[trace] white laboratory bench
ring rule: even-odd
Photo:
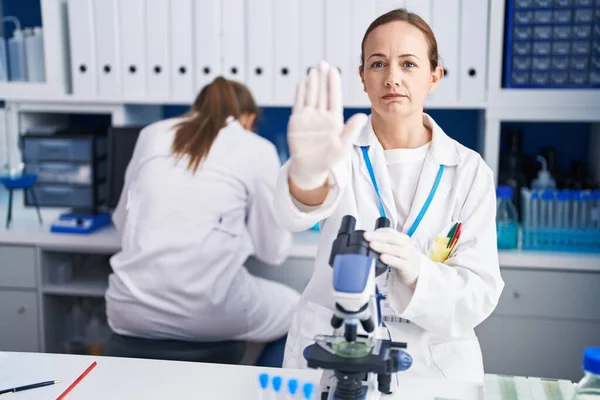
[[[291,379],[297,379],[300,390],[293,399],[304,399],[301,388],[307,383],[313,383],[316,392],[310,400],[320,400],[320,370],[306,369],[302,370],[265,368],[247,366],[89,356],[11,352],[0,352],[0,390],[46,381],[59,380],[58,384],[20,392],[16,395],[20,400],[55,399],[95,361],[96,365],[65,397],[70,400],[84,399],[88,400],[103,399],[205,399],[234,400],[247,399],[268,400],[275,399],[272,389],[263,397],[264,391],[259,390],[259,374],[268,373],[270,380],[275,376],[282,377],[282,394],[287,394],[287,382]],[[573,382],[566,380],[551,381],[534,377],[486,375],[483,384],[437,379],[425,379],[409,378],[400,373],[398,377],[398,387],[393,395],[382,396],[382,399],[441,400],[492,400],[517,399],[510,394],[511,386],[517,391],[519,399],[546,400],[553,398],[570,399],[575,389]],[[276,399],[290,398],[282,396]]]
[[[581,354],[585,347],[598,344],[600,333],[600,255],[517,251],[500,251],[500,262],[505,283],[504,291],[493,314],[476,328],[483,352],[486,371],[493,373],[578,380],[581,374]],[[108,258],[120,249],[119,236],[113,228],[107,228],[90,235],[52,234],[46,227],[40,227],[32,220],[16,222],[10,230],[0,229],[0,318],[1,323],[0,351],[61,352],[65,334],[66,317],[75,299],[85,298],[102,303],[107,284],[109,269]],[[266,266],[251,258],[246,265],[252,273],[285,283],[299,291],[303,290],[312,275],[314,259],[318,244],[319,232],[309,231],[294,234],[294,242],[289,259],[280,267]],[[57,282],[54,277],[56,268],[66,260],[75,264],[79,270],[94,271],[90,277],[64,282]]]
[[[265,372],[272,376],[277,375],[282,377],[284,384],[290,379],[297,379],[300,385],[309,382],[318,385],[321,371],[311,369],[303,370],[262,368],[245,366],[104,357],[48,354],[0,352],[0,390],[50,380],[61,380],[59,384],[20,392],[16,395],[20,400],[55,399],[95,360],[98,364],[78,385],[74,387],[66,398],[70,400],[84,399],[88,400],[103,399],[217,399],[222,400],[259,399],[258,374]],[[383,397],[390,399],[432,400],[439,398],[470,400],[484,400],[484,385],[464,382],[451,382],[443,380],[429,380],[407,379],[399,375],[399,381],[402,388],[393,395]],[[320,396],[314,395],[311,400],[320,400]],[[304,398],[298,394],[297,399]],[[275,397],[265,397],[269,400]]]

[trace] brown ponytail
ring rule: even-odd
[[[197,97],[187,118],[175,127],[175,136],[172,147],[172,151],[178,159],[189,155],[188,169],[195,173],[199,165],[207,155],[211,146],[220,130],[226,125],[226,119],[230,116],[238,120],[240,113],[240,107],[233,87],[227,80],[219,76],[212,82],[203,88]]]

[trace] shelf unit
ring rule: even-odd
[[[97,297],[103,298],[108,287],[108,282],[104,279],[98,279],[94,280],[77,280],[60,284],[44,284],[41,289],[43,294],[66,296]]]
[[[434,97],[426,105],[426,109],[455,110],[473,109],[478,111],[478,135],[479,151],[498,179],[502,122],[526,122],[550,121],[561,122],[588,122],[593,124],[590,146],[590,155],[600,154],[600,90],[507,89],[502,87],[504,28],[506,0],[489,0],[489,19],[487,81],[486,99],[482,102],[442,103]],[[36,121],[32,116],[37,113],[102,113],[111,115],[113,125],[144,124],[160,119],[163,105],[186,105],[181,99],[159,99],[144,97],[133,98],[87,97],[70,95],[69,60],[58,55],[65,54],[68,47],[64,0],[40,0],[47,44],[45,51],[48,82],[42,85],[22,83],[6,83],[0,85],[0,95],[6,102],[6,121],[9,134],[22,131],[23,127]],[[505,266],[527,266],[545,268],[550,259],[560,260],[553,264],[577,262],[591,263],[596,262],[600,264],[600,256],[592,256],[589,261],[580,260],[569,254],[553,254],[545,256],[540,253],[518,252],[501,252],[501,260],[506,260]],[[600,157],[591,156],[591,170],[596,178],[600,180]],[[258,105],[265,107],[290,107],[291,104],[273,102]],[[345,104],[350,108],[368,108],[366,104]],[[71,289],[59,288],[49,288],[67,293]],[[14,143],[14,137],[9,142]]]
[[[24,97],[33,98],[43,97],[48,98],[58,97],[70,91],[70,85],[69,50],[68,28],[66,22],[67,4],[62,0],[40,0],[42,21],[44,30],[44,42],[45,82],[0,82],[0,97],[8,101],[13,99],[17,100]]]

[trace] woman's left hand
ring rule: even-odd
[[[370,248],[379,253],[381,261],[398,272],[401,282],[407,286],[413,286],[416,282],[419,276],[420,265],[418,252],[413,245],[409,236],[394,229],[390,228],[380,228],[372,232],[364,232],[364,238],[370,243]]]

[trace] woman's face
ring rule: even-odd
[[[435,89],[443,74],[443,70],[439,66],[432,71],[429,59],[429,47],[425,35],[416,27],[407,22],[401,21],[395,21],[375,28],[367,37],[364,48],[364,67],[360,71],[361,79],[368,95],[374,112],[383,116],[398,117],[404,117],[417,113],[422,113],[426,96]]]

